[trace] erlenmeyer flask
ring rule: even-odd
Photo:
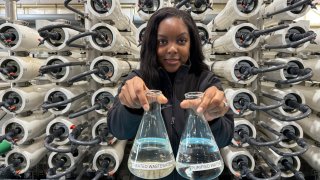
[[[138,177],[145,179],[157,179],[162,178],[170,174],[174,170],[175,166],[175,161],[172,149],[161,113],[161,105],[156,101],[159,96],[163,94],[158,90],[151,90],[147,92],[147,96],[149,103],[150,107],[149,111],[145,111],[136,135],[135,140],[130,153],[128,161],[128,167],[131,173]]]
[[[187,123],[181,137],[178,151],[176,161],[176,168],[179,174],[185,178],[189,179],[200,180],[206,180],[213,179],[219,176],[223,170],[224,164],[221,155],[208,123],[205,119],[203,115],[196,112],[196,107],[188,109],[189,113]],[[190,92],[185,94],[185,99],[194,99],[201,98],[204,94],[201,92]]]

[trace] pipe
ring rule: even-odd
[[[17,19],[17,10],[16,12],[17,6],[16,7],[17,0],[5,0],[5,16],[6,20],[8,20],[10,22],[16,21]]]

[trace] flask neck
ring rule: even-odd
[[[160,113],[161,111],[161,107],[160,103],[156,102],[152,102],[149,104],[149,108],[150,107],[148,112],[151,113]]]

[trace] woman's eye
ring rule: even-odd
[[[177,43],[182,44],[184,44],[188,41],[185,39],[181,39],[177,41],[179,42]]]
[[[159,45],[163,45],[167,44],[167,41],[162,39],[159,39],[158,41]]]

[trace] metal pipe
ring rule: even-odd
[[[16,7],[17,9],[16,3],[17,5],[17,0],[6,0],[5,3],[5,16],[6,20],[10,22],[15,22],[13,21],[17,20],[17,14]]]

